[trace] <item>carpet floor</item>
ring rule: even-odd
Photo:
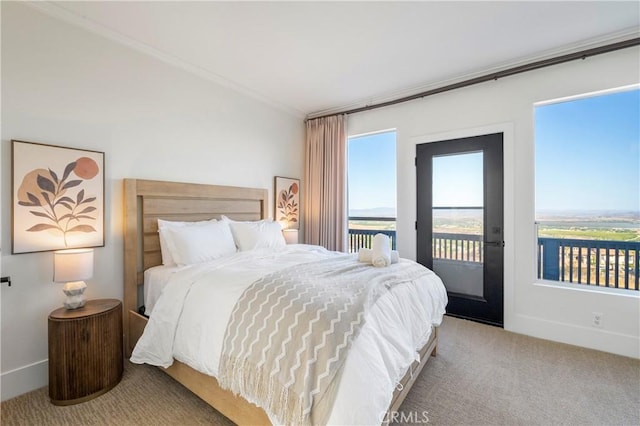
[[[467,425],[640,425],[640,361],[605,353],[514,334],[501,329],[446,316],[439,333],[438,356],[431,359],[417,380],[398,413],[391,415],[396,424]],[[3,426],[22,425],[231,425],[231,422],[157,368],[126,363],[122,381],[111,391],[90,401],[73,406],[61,407],[50,404],[46,387],[4,402],[0,406],[0,422]]]

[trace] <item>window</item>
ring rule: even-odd
[[[370,248],[372,239],[375,234],[380,232],[389,235],[394,249],[396,248],[396,131],[391,131],[352,137],[348,138],[348,201],[349,223],[349,252],[356,252],[362,247]]]
[[[545,102],[535,106],[536,213],[537,233],[537,273],[539,279],[603,287],[639,290],[640,243],[640,91],[637,86],[565,100]]]

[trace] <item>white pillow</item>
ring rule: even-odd
[[[228,223],[220,221],[221,222],[212,222],[205,225],[195,226],[171,227],[163,230],[169,237],[167,240],[169,250],[173,258],[177,265],[182,266],[205,262],[236,252],[236,248],[233,237]]]
[[[171,221],[159,219],[157,220],[162,260],[162,264],[166,266],[174,266],[176,263],[173,258],[169,249],[167,240],[168,236],[165,230],[169,228],[173,228],[189,226],[199,226],[218,221],[214,219],[203,221],[188,222],[180,221]]]
[[[255,222],[247,222],[229,221],[234,240],[239,250],[244,251],[259,248],[269,248],[284,247],[286,242],[282,233],[282,227],[278,222],[262,220]]]

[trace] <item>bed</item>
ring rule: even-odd
[[[142,336],[141,345],[145,342],[144,332],[150,333],[156,325],[149,325],[149,318],[139,313],[139,309],[144,302],[143,288],[145,272],[149,273],[163,264],[158,233],[158,220],[193,222],[226,216],[233,221],[258,221],[267,217],[267,190],[263,189],[132,179],[124,179],[125,228],[124,233],[124,340],[126,357],[130,357]],[[188,356],[182,356],[183,361],[176,358],[167,364],[148,362],[155,365],[163,364],[164,371],[237,424],[274,424],[274,417],[245,398],[220,385],[216,376],[205,367],[189,365]],[[436,356],[437,338],[437,328],[429,324],[429,333],[425,333],[416,356],[403,367],[403,373],[398,379],[394,379],[394,386],[388,398],[387,413],[397,411],[418,375],[431,356]],[[348,261],[318,248],[302,245],[279,249],[277,254],[256,251],[231,255],[235,264],[245,262],[257,264],[255,259],[273,259],[269,256],[284,256],[288,259],[298,256],[303,260],[311,256],[321,256],[321,260],[313,263]],[[356,389],[363,384],[348,385],[339,382],[352,383],[358,375],[346,360],[345,367],[336,374],[337,392],[336,400],[326,417],[333,422],[344,422],[337,407],[344,406],[341,395],[349,393],[346,389]],[[362,332],[354,341],[352,349],[347,356],[356,359],[351,353],[361,352],[366,333]],[[176,275],[189,282],[198,282],[190,270]],[[441,320],[444,307],[440,301],[434,313]],[[376,416],[376,423],[386,423],[390,416]],[[443,293],[446,305],[446,292],[436,284],[432,292]],[[212,273],[218,270],[218,266],[205,266]],[[198,294],[194,286],[194,290],[184,291],[185,296],[190,293]],[[433,324],[439,324],[438,319],[432,319]],[[174,288],[181,289],[180,285],[174,284]]]

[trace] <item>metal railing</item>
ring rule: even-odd
[[[537,277],[547,280],[640,291],[640,242],[610,241],[569,239],[538,237]],[[433,233],[432,252],[434,259],[443,259],[467,262],[482,263],[484,259],[484,245],[481,235],[445,233]],[[394,250],[396,245],[396,230],[353,229],[349,228],[349,252],[356,252],[362,247],[370,247],[374,235],[379,232],[390,236]],[[362,218],[366,220],[381,220],[381,218]]]
[[[538,237],[537,277],[546,280],[634,290],[640,290],[640,242],[588,240]],[[441,233],[434,233],[432,242],[433,258],[471,262],[483,262],[484,244],[480,235]]]
[[[640,290],[639,282],[640,274],[640,242],[585,240],[538,237],[538,258],[537,271],[538,277],[547,280],[568,282],[607,287]]]
[[[396,230],[366,229],[348,228],[348,239],[349,253],[356,253],[361,248],[371,248],[373,238],[376,234],[381,233],[389,236],[391,243],[391,247],[394,251],[396,248]],[[379,222],[395,222],[396,218],[384,217],[349,217],[349,222],[354,222],[365,221],[370,222],[374,221]]]
[[[432,255],[434,259],[445,259],[481,263],[483,262],[484,246],[482,235],[468,234],[440,233],[433,233],[432,244]]]

